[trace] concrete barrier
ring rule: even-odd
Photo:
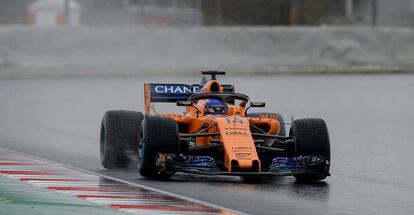
[[[254,73],[265,74],[299,72],[396,71],[414,71],[414,29],[405,28],[335,27],[300,27],[296,28],[278,27],[237,27],[197,28],[165,28],[111,27],[41,28],[18,26],[0,27],[0,77],[80,76],[121,76],[173,74],[193,74],[203,69],[218,69],[231,71],[238,74],[249,74]]]

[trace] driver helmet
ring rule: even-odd
[[[205,107],[205,114],[224,114],[225,108],[225,106],[223,102],[219,100],[215,99],[210,99],[206,102]]]

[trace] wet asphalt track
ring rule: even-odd
[[[253,101],[267,101],[266,111],[278,111],[288,120],[292,114],[295,118],[308,117],[320,117],[326,119],[331,137],[332,158],[331,177],[324,182],[311,185],[296,184],[291,176],[260,183],[246,183],[235,177],[207,177],[183,175],[175,176],[171,182],[164,182],[145,180],[132,170],[116,171],[104,170],[99,163],[98,142],[100,121],[104,111],[111,109],[143,109],[143,81],[152,81],[198,83],[199,77],[181,79],[169,77],[150,77],[142,79],[93,79],[7,80],[0,80],[0,146],[138,183],[165,190],[252,214],[414,214],[414,75],[389,75],[321,76],[260,76],[224,78],[223,82],[236,84],[236,89],[240,92],[248,94]]]

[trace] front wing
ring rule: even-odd
[[[207,156],[199,156],[194,159],[187,162],[176,162],[172,164],[176,172],[180,172],[193,174],[210,175],[237,176],[288,176],[311,173],[315,173],[320,172],[320,168],[326,168],[326,164],[330,165],[327,160],[323,158],[315,156],[285,157],[275,157],[272,162],[271,166],[269,167],[269,171],[263,172],[233,172],[223,171],[219,170],[215,164],[213,159]]]

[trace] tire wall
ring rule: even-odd
[[[414,71],[414,29],[381,27],[375,28],[365,27],[225,27],[209,28],[205,27],[183,28],[142,28],[129,26],[119,27],[40,28],[20,26],[1,26],[0,31],[0,77],[93,76],[124,76],[170,74],[196,74],[203,69],[217,69],[231,71],[232,75],[239,74],[263,74],[301,72],[328,72],[391,71]]]

